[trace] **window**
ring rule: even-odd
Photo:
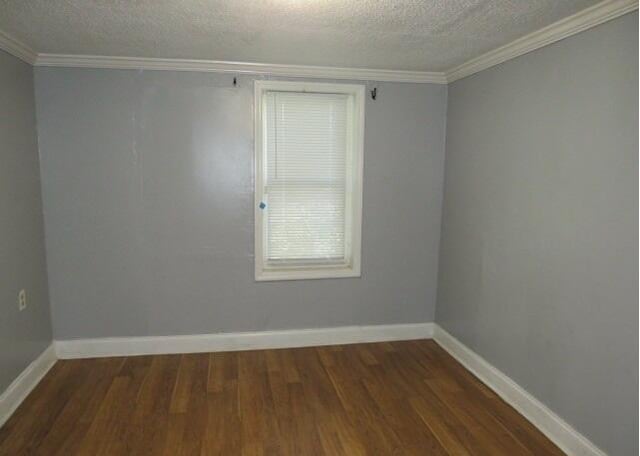
[[[255,205],[255,280],[286,280],[360,276],[360,264],[364,111],[364,87],[360,85],[263,81],[255,81],[255,148],[256,152]]]

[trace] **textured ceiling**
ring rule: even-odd
[[[599,0],[0,0],[0,29],[25,43],[40,53],[84,54],[118,56],[177,58],[407,70],[443,71],[592,5]]]

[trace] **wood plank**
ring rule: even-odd
[[[84,378],[82,374],[81,362],[74,360],[56,364],[49,375],[45,377],[45,381],[34,390],[16,412],[3,429],[7,428],[0,437],[0,454],[17,454],[21,452],[28,454],[34,452],[44,439],[71,397],[76,389],[80,386]],[[24,414],[24,418],[19,420],[14,418],[21,416],[21,410],[30,410]]]
[[[342,353],[335,353],[336,365],[325,367],[338,394],[340,401],[346,412],[350,422],[360,436],[360,440],[367,450],[367,454],[402,454],[404,450],[402,443],[397,435],[384,420],[380,411],[362,382],[367,373],[363,366],[355,356],[350,356],[351,352],[345,349]]]
[[[292,349],[59,361],[0,430],[0,454],[85,455],[358,455],[400,454],[405,455],[560,455],[564,454],[538,430],[431,340]]]
[[[170,406],[170,413],[186,413],[190,397],[192,384],[195,376],[194,371],[196,364],[196,355],[190,354],[181,355],[178,372],[172,395]]]
[[[188,424],[184,430],[182,444],[179,454],[185,456],[199,455],[201,452],[207,427],[208,414],[207,385],[207,374],[209,367],[209,354],[196,354],[189,356],[193,358],[191,389],[188,402],[184,413],[188,418]]]
[[[38,450],[38,454],[47,455],[58,455],[62,456],[78,454],[80,448],[97,412],[109,389],[113,380],[124,364],[124,358],[102,358],[98,359],[83,360],[90,373],[71,399],[67,403],[63,411]],[[72,427],[68,433],[60,430],[60,423],[68,423],[61,425]]]
[[[422,349],[430,352],[440,360],[442,364],[458,382],[463,388],[474,396],[488,412],[506,428],[522,443],[535,454],[563,455],[562,451],[525,418],[479,380],[433,341],[419,341],[418,344]]]
[[[238,358],[235,353],[218,353],[211,354],[209,371],[210,375],[208,384],[210,389],[212,369],[217,366],[220,359],[224,359],[220,389],[217,385],[211,389],[207,397],[208,412],[206,433],[204,439],[202,455],[232,455],[241,453],[240,432],[240,422],[238,392],[238,373],[237,364]],[[215,361],[213,355],[224,355],[219,357]],[[214,365],[211,365],[213,359]]]
[[[153,357],[149,370],[144,382],[139,391],[134,404],[134,410],[128,422],[126,440],[127,454],[144,455],[157,455],[163,453],[169,424],[169,409],[177,377],[180,361],[180,355],[162,355]]]

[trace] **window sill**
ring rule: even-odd
[[[295,269],[264,269],[255,271],[255,281],[277,281],[300,280],[322,279],[341,278],[356,278],[361,277],[361,271],[350,267],[336,268]]]

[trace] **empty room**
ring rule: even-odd
[[[623,456],[639,454],[638,133],[638,0],[0,0],[0,456],[45,455],[266,455]]]

